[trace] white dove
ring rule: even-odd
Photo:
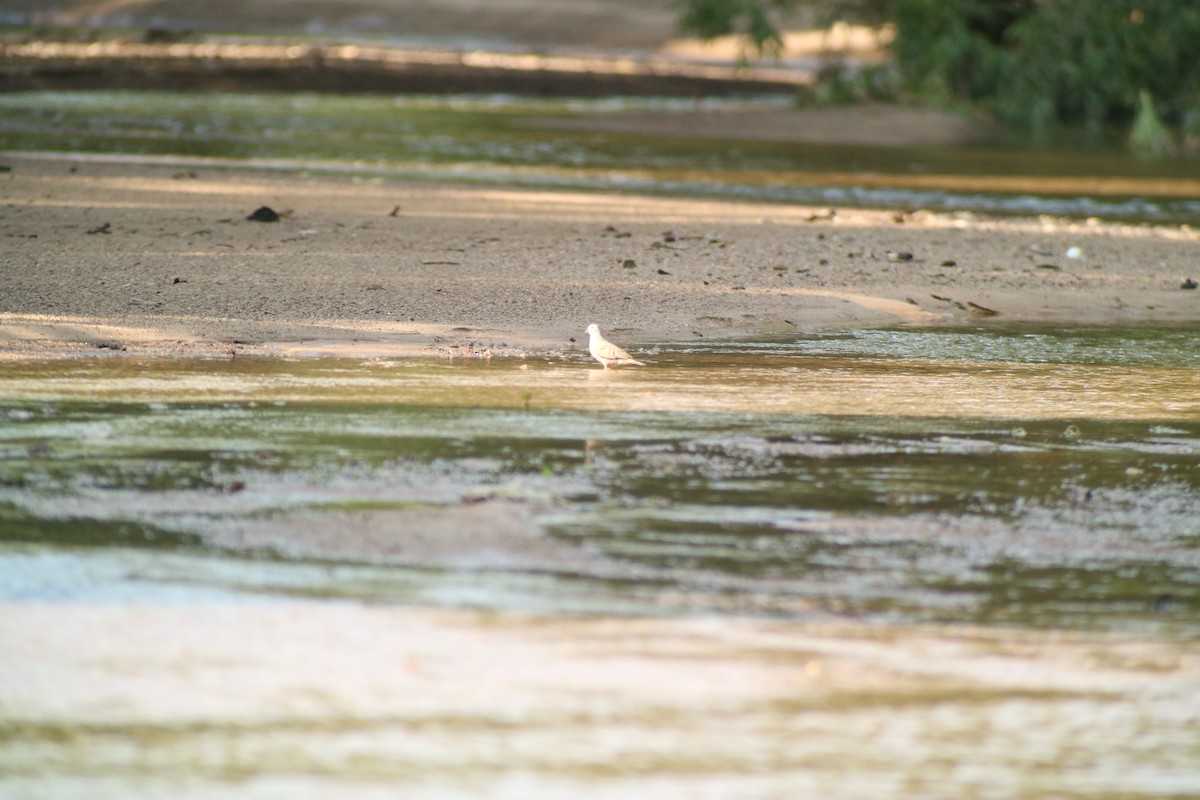
[[[643,362],[636,360],[627,352],[604,338],[596,324],[592,323],[586,328],[586,332],[589,336],[589,349],[591,356],[601,363],[606,368],[624,365],[633,365],[646,366]]]

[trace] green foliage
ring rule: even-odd
[[[864,66],[855,70],[840,61],[833,61],[820,70],[812,90],[811,99],[814,104],[822,106],[833,106],[867,102],[894,102],[898,95],[896,68],[889,64]]]
[[[890,19],[892,0],[676,0],[681,29],[705,39],[710,39],[725,35],[736,34],[744,36],[752,47],[760,53],[776,54],[781,46],[780,25],[789,13],[802,6],[814,8],[821,23],[829,23],[841,19],[849,19],[862,22],[881,23]]]
[[[776,15],[790,10],[795,7],[797,0],[677,0],[681,28],[705,39],[710,39],[729,34],[744,35],[758,52],[778,52],[781,42],[778,25],[775,20]]]
[[[1065,124],[1098,133],[1114,125],[1130,128],[1140,113],[1147,131],[1151,116],[1194,137],[1200,121],[1200,0],[847,0],[819,4],[802,0],[679,0],[683,28],[705,37],[741,32],[761,51],[779,43],[778,15],[800,5],[820,6],[828,18],[894,22],[897,33],[894,49],[905,92],[941,106],[965,102],[987,109],[1008,124],[1038,136]],[[1156,99],[1152,106],[1139,104],[1142,91]]]
[[[1188,110],[1200,106],[1200,0],[908,0],[894,0],[897,35],[895,50],[908,90],[938,101],[956,98],[981,104],[1006,122],[1038,134],[1059,124],[1078,125],[1097,132],[1112,124],[1128,125],[1137,112],[1140,92],[1145,91],[1162,100],[1158,110],[1169,123],[1180,124]]]
[[[1129,138],[1130,147],[1139,154],[1151,156],[1167,155],[1174,150],[1174,144],[1170,133],[1157,114],[1152,98],[1148,92],[1142,91],[1139,96],[1139,110]]]

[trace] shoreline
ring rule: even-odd
[[[112,39],[85,43],[50,41],[0,42],[0,91],[120,89],[190,91],[307,91],[341,93],[511,93],[535,96],[719,96],[796,92],[808,89],[814,81],[814,71],[768,66],[741,67],[734,60],[727,64],[695,62],[661,55],[621,56],[600,53],[582,54],[403,48],[368,44],[335,44],[312,41],[212,41],[156,43]]]
[[[988,218],[972,215],[875,209],[824,209],[760,203],[411,182],[340,175],[175,167],[169,160],[135,164],[93,157],[48,159],[10,154],[4,180],[8,206],[0,227],[0,350],[7,359],[65,352],[159,351],[168,354],[268,351],[291,355],[352,354],[477,356],[585,352],[584,326],[595,321],[622,343],[762,337],[833,327],[996,321],[1078,324],[1174,324],[1200,321],[1200,293],[1180,289],[1195,274],[1194,252],[1200,233],[1186,226],[1122,224],[1089,220]],[[245,218],[262,204],[281,211],[279,222],[259,223]]]

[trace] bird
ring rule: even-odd
[[[601,363],[605,369],[623,365],[632,365],[645,366],[645,364],[635,359],[627,352],[604,338],[597,324],[593,323],[586,328],[586,332],[589,336],[589,349],[591,356]]]

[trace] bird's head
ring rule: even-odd
[[[585,331],[589,336],[599,335],[599,329],[597,324],[593,323],[588,325]]]

